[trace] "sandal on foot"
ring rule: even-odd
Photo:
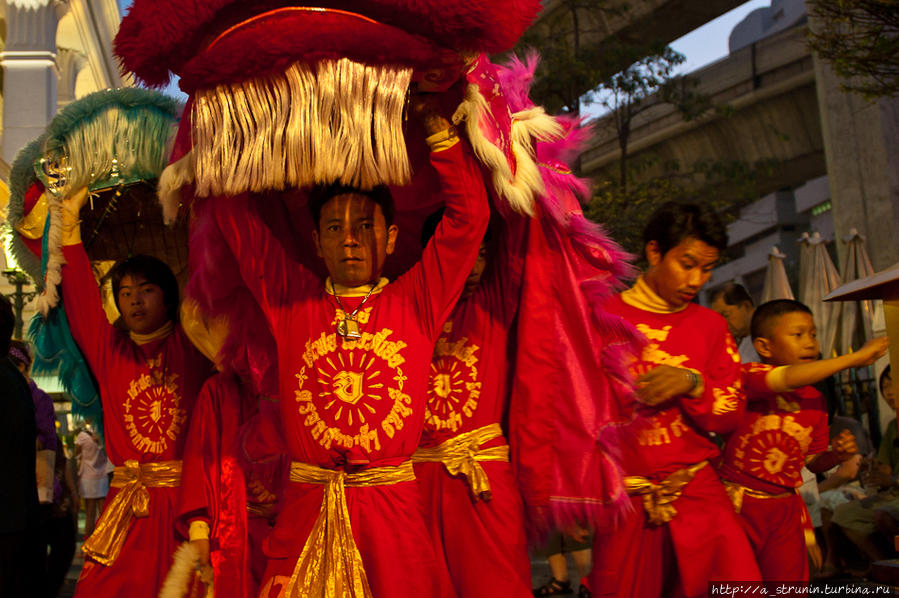
[[[560,581],[552,577],[547,583],[533,591],[533,596],[550,596],[571,594],[572,590],[569,581]]]
[[[577,594],[577,598],[591,598],[591,591],[583,584],[579,586]]]

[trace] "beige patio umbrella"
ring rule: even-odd
[[[800,267],[798,285],[798,297],[801,299],[809,294],[809,286],[811,279],[809,274],[811,269],[811,264],[813,260],[812,256],[813,250],[810,242],[811,238],[808,232],[804,232],[797,243],[800,247]]]
[[[840,339],[839,347],[842,355],[858,348],[865,342],[873,338],[875,330],[883,330],[883,305],[881,300],[861,300],[859,301],[846,301],[839,304],[841,308]],[[872,275],[874,271],[865,247],[865,237],[858,233],[857,229],[852,228],[847,236],[843,238],[843,242],[847,244],[847,252],[842,277],[843,283],[848,283],[861,278],[865,278]]]
[[[794,295],[787,276],[784,264],[784,260],[787,256],[779,250],[778,246],[772,246],[771,250],[768,256],[768,265],[765,276],[765,280],[761,299],[762,303],[777,299],[794,299]]]
[[[804,268],[801,263],[800,269],[806,273],[806,279],[800,293],[800,299],[812,312],[817,329],[820,349],[824,359],[834,356],[835,341],[840,313],[840,305],[822,301],[824,297],[841,284],[841,278],[827,251],[826,242],[820,234],[816,232],[807,239],[808,250],[801,253],[801,261],[807,261]]]

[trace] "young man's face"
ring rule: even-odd
[[[736,340],[749,336],[751,319],[754,311],[752,304],[746,301],[739,305],[730,305],[725,302],[724,294],[720,294],[711,304],[710,307],[726,319],[730,331]]]
[[[692,301],[701,289],[708,281],[720,255],[719,250],[696,238],[689,237],[662,255],[656,241],[650,241],[646,246],[646,254],[650,267],[643,278],[656,293],[672,307],[681,307]]]
[[[127,274],[121,280],[116,299],[118,308],[128,329],[133,332],[140,334],[152,333],[165,325],[169,318],[164,294],[160,286],[148,281],[140,274]]]
[[[816,328],[812,315],[805,312],[790,312],[777,317],[769,326],[766,336],[755,339],[754,344],[759,355],[768,363],[780,366],[785,365],[791,365],[818,360],[819,348]]]
[[[386,257],[393,252],[398,230],[395,225],[387,226],[381,207],[365,195],[352,193],[334,196],[323,205],[317,232],[313,230],[313,239],[316,245],[318,255],[322,257],[333,283],[348,287],[355,287],[375,282],[380,277]]]

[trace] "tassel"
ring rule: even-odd
[[[193,148],[197,196],[228,195],[338,182],[366,190],[380,184],[402,185],[411,181],[411,168],[403,135],[403,112],[412,69],[366,65],[346,59],[321,61],[313,65],[295,63],[284,72],[198,92],[193,107]]]

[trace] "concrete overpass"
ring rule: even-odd
[[[726,113],[715,112],[693,121],[685,121],[672,105],[659,103],[639,114],[634,121],[628,149],[630,164],[651,159],[656,165],[644,171],[641,176],[650,177],[662,174],[662,163],[676,159],[682,170],[687,170],[700,160],[743,161],[751,164],[773,160],[772,172],[760,180],[760,195],[786,187],[795,187],[827,173],[813,60],[806,43],[806,27],[799,26],[762,40],[692,74],[698,81],[697,91],[710,97],[716,106],[729,106]],[[607,117],[597,120],[592,146],[581,156],[581,170],[596,181],[618,178],[618,167],[621,155],[613,122]]]
[[[561,35],[570,38],[574,29],[572,22],[577,19],[581,48],[588,48],[597,61],[605,64],[604,72],[613,73],[626,68],[629,64],[617,62],[607,50],[616,43],[642,47],[648,42],[659,42],[668,44],[727,12],[743,4],[746,0],[641,0],[637,1],[611,0],[599,8],[600,2],[595,2],[593,7],[572,9],[581,3],[576,0],[545,0],[543,11],[531,31],[546,38],[556,38]],[[597,86],[600,80],[590,82],[577,92],[583,94]]]

